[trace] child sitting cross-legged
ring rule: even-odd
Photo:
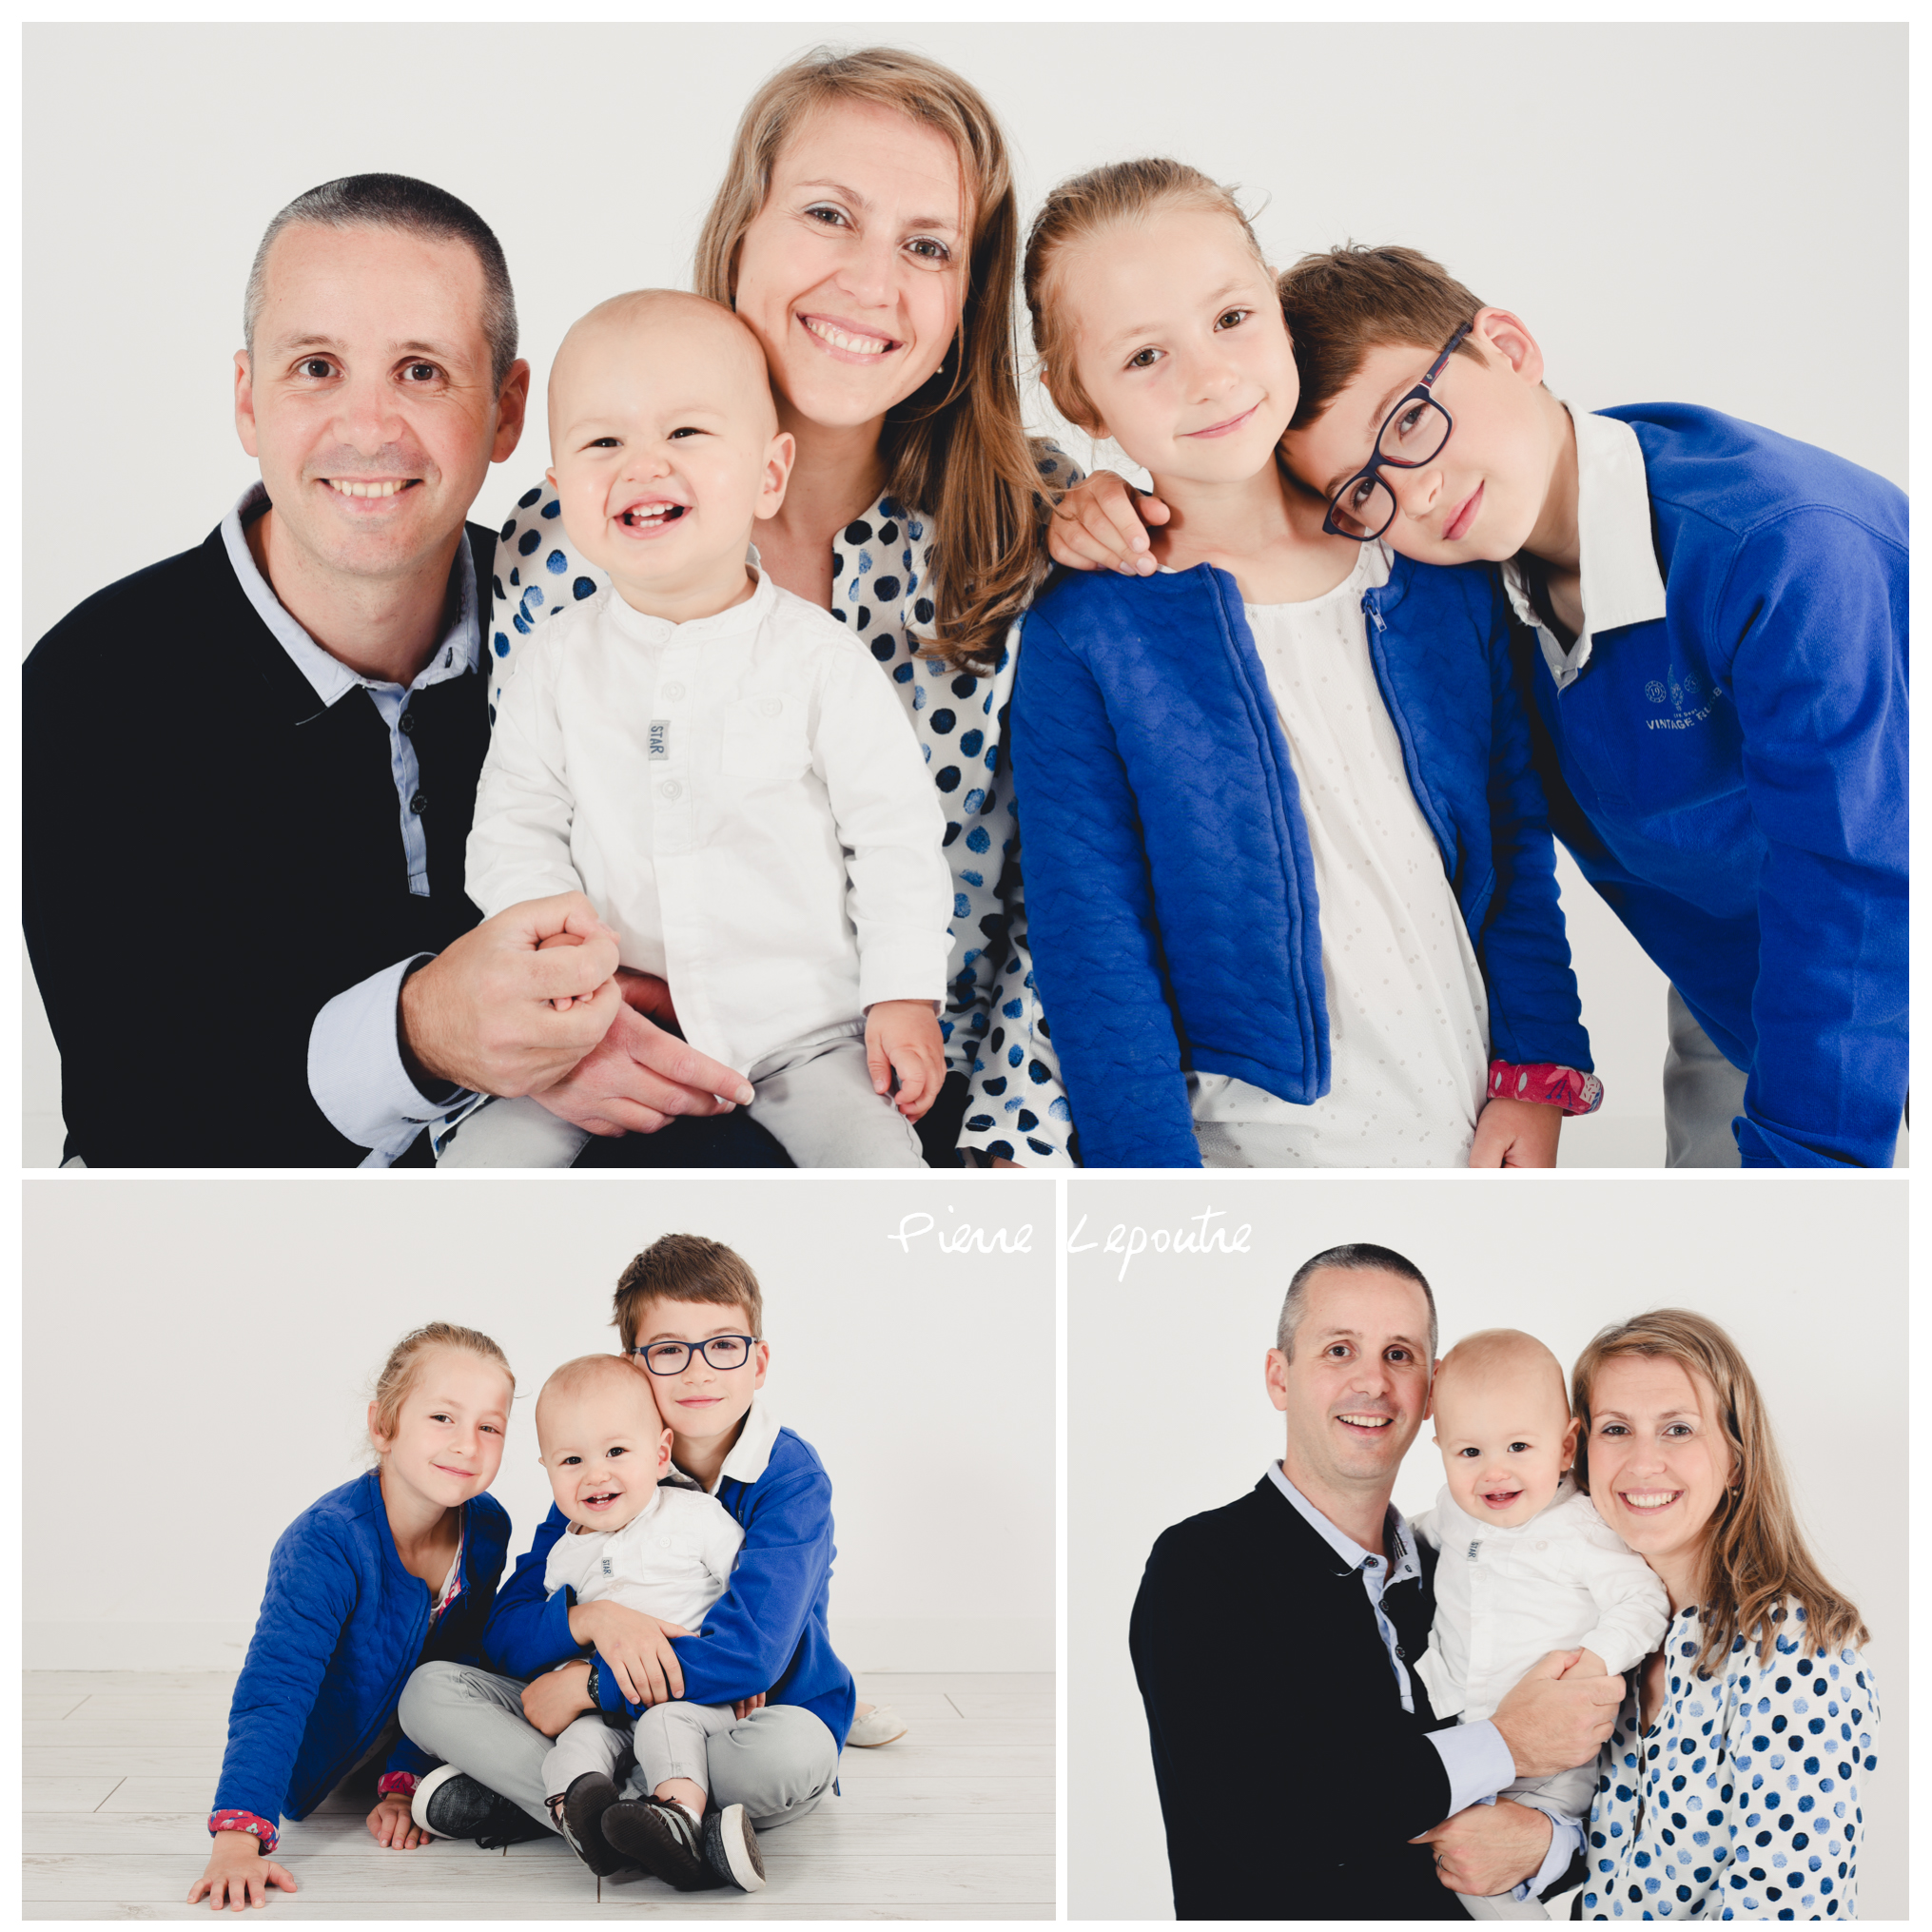
[[[1445,1356],[1435,1376],[1432,1411],[1447,1480],[1434,1510],[1415,1520],[1416,1534],[1439,1551],[1434,1579],[1435,1611],[1428,1648],[1417,1666],[1436,1716],[1473,1724],[1487,1718],[1519,1679],[1551,1650],[1578,1651],[1565,1675],[1626,1673],[1656,1648],[1669,1621],[1669,1598],[1660,1578],[1603,1521],[1571,1478],[1578,1434],[1559,1364],[1545,1344],[1519,1331],[1496,1329],[1467,1336]],[[1598,1781],[1595,1758],[1551,1777],[1517,1780],[1503,1795],[1550,1814],[1558,1830],[1571,1829],[1588,1815]],[[1472,1918],[1543,1918],[1543,1906],[1521,1888],[1492,1898],[1458,1895]]]
[[[685,1040],[747,1077],[750,1113],[800,1166],[923,1166],[914,1122],[928,1110],[946,1076],[936,1006],[946,988],[953,893],[942,848],[945,821],[904,709],[860,637],[761,573],[749,547],[755,525],[782,507],[793,439],[778,429],[763,352],[747,326],[718,302],[670,291],[642,291],[608,300],[573,326],[557,354],[548,388],[554,481],[572,545],[610,575],[609,586],[560,615],[519,653],[496,719],[467,849],[467,889],[486,915],[529,898],[581,889],[619,937],[621,966],[667,981]],[[527,1098],[497,1101],[471,1111],[439,1151],[449,1165],[569,1166],[590,1137]]]
[[[694,1631],[725,1590],[744,1532],[712,1494],[660,1482],[671,1467],[673,1433],[658,1414],[647,1378],[619,1356],[579,1357],[554,1372],[539,1395],[536,1417],[539,1447],[556,1506],[570,1523],[549,1551],[543,1582],[552,1594],[568,1586],[580,1605],[610,1599],[645,1613],[681,1633]],[[707,1815],[706,1738],[737,1716],[732,1705],[704,1706],[679,1700],[649,1706],[633,1726],[618,1714],[585,1714],[558,1735],[542,1765],[548,1802],[569,1844],[594,1872],[604,1874],[636,1864],[683,1890],[711,1885],[725,1872],[745,1891],[765,1883],[755,1834],[740,1803]],[[623,1801],[615,1780],[625,1759],[634,1754],[641,1802]]]

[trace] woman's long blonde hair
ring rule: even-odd
[[[910,51],[876,47],[847,52],[816,49],[773,74],[750,102],[739,124],[727,170],[698,240],[694,268],[696,292],[734,307],[738,252],[745,231],[766,204],[776,161],[789,136],[815,111],[837,103],[859,102],[888,107],[947,137],[955,150],[972,214],[958,338],[933,379],[888,413],[880,446],[888,475],[888,491],[903,507],[929,517],[936,654],[965,668],[997,658],[1004,634],[1040,575],[1039,537],[1045,494],[1025,433],[1019,399],[1013,309],[1019,223],[1005,145],[989,107],[974,88],[948,68]]]
[[[1605,1360],[1625,1356],[1670,1358],[1708,1385],[1715,1399],[1713,1415],[1738,1472],[1710,1520],[1699,1594],[1705,1638],[1695,1668],[1709,1676],[1740,1637],[1755,1644],[1760,1664],[1766,1662],[1781,1632],[1815,1653],[1865,1643],[1868,1632],[1854,1605],[1825,1582],[1807,1548],[1791,1506],[1786,1477],[1758,1385],[1727,1334],[1711,1320],[1688,1310],[1664,1308],[1600,1330],[1583,1351],[1573,1368],[1573,1410],[1581,1423],[1574,1475],[1588,1493],[1592,1379]]]

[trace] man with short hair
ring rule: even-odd
[[[507,270],[496,236],[462,201],[410,177],[362,174],[325,184],[292,202],[267,228],[250,274],[235,375],[236,428],[263,473],[203,545],[99,592],[42,638],[24,667],[24,921],[37,981],[61,1051],[68,1157],[91,1165],[381,1165],[429,1158],[420,1130],[476,1091],[526,1094],[605,1137],[728,1110],[750,1087],[644,1017],[665,1007],[661,982],[617,983],[615,940],[579,893],[525,903],[480,924],[463,890],[464,846],[491,721],[480,657],[495,537],[464,520],[491,465],[517,448],[529,387]]]
[[[1517,1685],[1488,1722],[1438,1728],[1415,1664],[1429,1640],[1434,1560],[1390,1501],[1400,1462],[1429,1409],[1437,1336],[1434,1298],[1422,1274],[1398,1253],[1352,1243],[1314,1256],[1291,1280],[1265,1371],[1270,1398],[1285,1417],[1285,1452],[1246,1497],[1166,1530],[1152,1551],[1134,1610],[1129,1643],[1147,1712],[1178,1918],[1462,1919],[1458,1893],[1487,1895],[1523,1884],[1525,1897],[1557,1888],[1579,1847],[1576,1831],[1507,1799],[1482,1804],[1520,1776],[1544,1775],[1588,1761],[1610,1730],[1624,1691],[1621,1678],[1563,1679],[1569,1658],[1555,1652]]]

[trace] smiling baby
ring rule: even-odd
[[[1438,1551],[1430,1645],[1417,1667],[1437,1717],[1473,1724],[1489,1717],[1518,1680],[1549,1651],[1580,1649],[1570,1674],[1626,1673],[1657,1646],[1669,1617],[1666,1589],[1645,1561],[1606,1526],[1571,1478],[1578,1434],[1558,1360],[1541,1341],[1523,1332],[1493,1328],[1463,1338],[1441,1360],[1433,1390],[1433,1412],[1447,1481],[1434,1509],[1414,1523],[1416,1533]],[[1556,1816],[1579,1819],[1588,1813],[1597,1782],[1595,1760],[1547,1778],[1519,1780],[1501,1794]],[[1546,1917],[1534,1898],[1463,1898],[1473,1918]]]
[[[553,469],[562,523],[576,552],[611,576],[607,589],[549,577],[539,595],[580,597],[518,650],[483,769],[467,852],[467,889],[486,915],[520,901],[581,889],[618,935],[622,966],[667,980],[685,1039],[751,1080],[751,1111],[800,1166],[923,1165],[913,1122],[929,1108],[945,1074],[936,1004],[945,990],[952,898],[940,808],[905,711],[861,637],[759,570],[751,536],[782,508],[794,445],[778,424],[763,354],[748,327],[719,303],[673,291],[639,291],[606,301],[570,329],[554,363],[548,391]],[[459,1128],[461,1164],[570,1165],[588,1136],[527,1098],[486,1105]],[[502,567],[543,571],[533,543],[529,559]]]

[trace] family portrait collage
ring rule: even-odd
[[[1912,1905],[1907,24],[852,20],[46,23],[21,27],[20,909],[21,1908],[31,1921],[874,1921],[1906,1920]]]

